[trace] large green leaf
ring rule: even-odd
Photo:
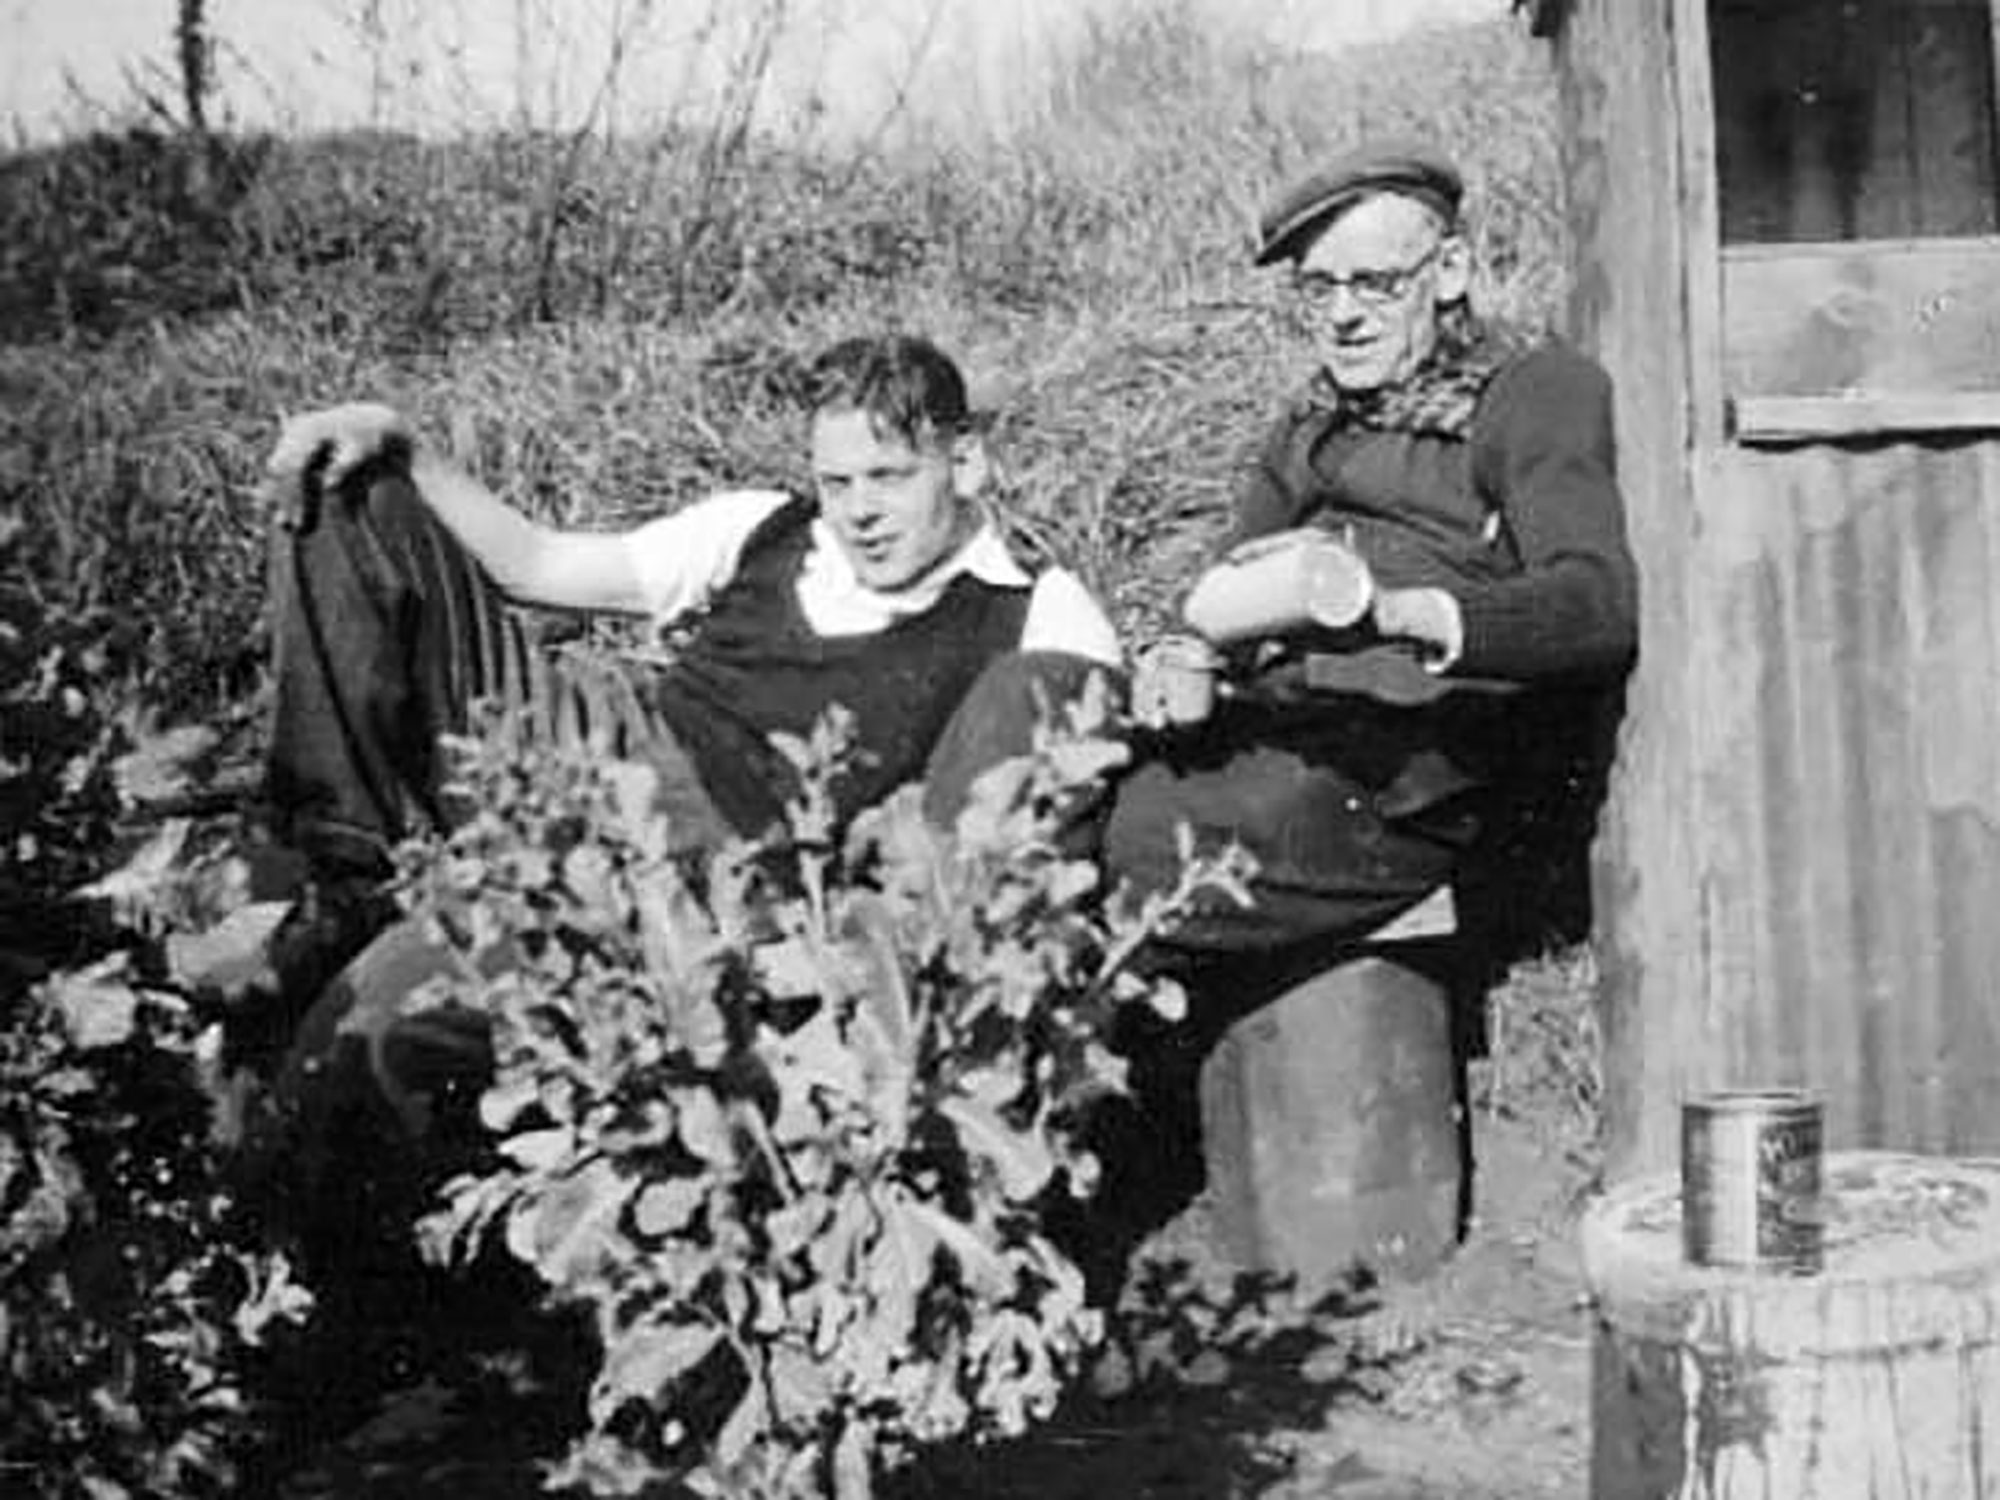
[[[651,1181],[639,1192],[634,1203],[634,1222],[637,1229],[648,1236],[661,1237],[677,1232],[684,1228],[706,1200],[708,1189],[707,1180],[697,1177],[673,1177]]]
[[[866,1276],[875,1307],[870,1322],[873,1338],[886,1342],[881,1359],[882,1368],[872,1373],[877,1380],[885,1377],[888,1360],[913,1343],[918,1323],[919,1299],[930,1281],[936,1240],[928,1225],[910,1211],[907,1199],[898,1194],[882,1204],[883,1231],[869,1251]]]
[[[830,1216],[831,1206],[828,1199],[820,1195],[807,1195],[770,1213],[765,1220],[765,1229],[775,1256],[785,1258],[814,1243]]]
[[[60,974],[49,981],[49,994],[75,1047],[85,1050],[115,1046],[128,1041],[136,1031],[139,995],[126,978],[129,967],[128,955],[123,950],[83,970]]]
[[[979,1238],[972,1228],[933,1205],[911,1200],[907,1210],[924,1224],[956,1262],[969,1283],[987,1296],[1002,1297],[1013,1290],[1014,1277],[1003,1256]]]
[[[899,1147],[908,1139],[910,1106],[917,1060],[918,1040],[914,1011],[892,916],[880,898],[863,894],[848,904],[846,948],[859,967],[861,984],[851,1028],[851,1038],[865,1081],[866,1094],[892,1147]]]
[[[1010,1201],[1023,1202],[1033,1198],[1047,1185],[1055,1170],[1055,1158],[1044,1141],[1034,1130],[1017,1130],[1007,1124],[997,1111],[970,1098],[954,1097],[940,1102],[939,1110],[958,1130],[962,1147],[970,1154],[991,1163],[997,1173],[1002,1191]]]
[[[829,1090],[847,1101],[866,1102],[870,1099],[869,1080],[861,1058],[843,1035],[831,1007],[824,1007],[774,1045],[784,1071],[813,1086]]]
[[[772,1406],[779,1421],[801,1429],[808,1429],[817,1423],[833,1403],[837,1392],[835,1372],[828,1364],[788,1341],[780,1341],[771,1348],[768,1364]]]
[[[711,1165],[726,1167],[734,1164],[736,1153],[734,1138],[724,1107],[711,1090],[704,1085],[673,1089],[671,1097],[676,1111],[676,1128],[682,1143],[695,1157]]]
[[[575,1148],[576,1133],[568,1127],[553,1127],[514,1135],[501,1142],[498,1148],[501,1154],[518,1165],[530,1171],[545,1172],[555,1170]]]
[[[618,1217],[635,1190],[636,1181],[619,1173],[611,1163],[600,1158],[587,1162],[580,1170],[551,1184],[543,1193],[518,1202],[509,1221],[509,1246],[520,1257],[531,1262],[551,1285],[567,1285],[593,1275],[605,1259],[615,1254],[623,1238],[617,1234]],[[520,1239],[526,1235],[525,1255]],[[526,1228],[516,1230],[525,1218]]]
[[[173,875],[192,828],[191,821],[183,816],[166,820],[146,842],[117,869],[76,890],[79,897],[107,900],[123,913],[143,912]]]
[[[292,908],[290,900],[246,903],[203,932],[170,934],[165,945],[169,970],[177,981],[191,989],[236,995],[262,975],[268,964],[267,952],[272,935]]]
[[[607,1421],[626,1400],[639,1400],[655,1404],[668,1388],[702,1361],[721,1341],[721,1330],[705,1322],[658,1320],[643,1321],[629,1328],[607,1345],[602,1371],[590,1398],[594,1420]]]
[[[762,1382],[752,1380],[747,1386],[741,1400],[717,1435],[713,1445],[715,1460],[726,1469],[741,1462],[753,1444],[762,1438],[770,1427],[770,1413]]]

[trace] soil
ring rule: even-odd
[[[1592,1177],[1588,1148],[1575,1124],[1481,1110],[1475,1120],[1475,1217],[1466,1241],[1440,1269],[1411,1284],[1356,1288],[1303,1310],[1275,1296],[1214,1323],[1207,1340],[1173,1347],[1129,1331],[1073,1403],[1043,1428],[1010,1445],[933,1454],[883,1487],[891,1500],[1288,1500],[1335,1495],[1342,1500],[1529,1500],[1586,1493],[1589,1430],[1588,1323],[1575,1247],[1575,1219]],[[524,1497],[538,1493],[531,1458],[561,1447],[562,1419],[528,1394],[480,1399],[427,1378],[390,1393],[363,1420],[304,1455],[273,1490],[287,1500],[340,1496]],[[1201,1260],[1203,1209],[1199,1200],[1138,1248],[1126,1296],[1148,1273]],[[1193,1274],[1213,1283],[1212,1263]]]
[[[1485,1115],[1477,1123],[1477,1197],[1484,1206],[1466,1241],[1444,1265],[1418,1282],[1371,1288],[1334,1313],[1249,1340],[1228,1361],[1194,1362],[1152,1393],[1087,1403],[1010,1452],[952,1465],[911,1490],[928,1500],[960,1495],[988,1500],[1300,1500],[1331,1495],[1346,1500],[1528,1500],[1586,1494],[1589,1432],[1589,1320],[1576,1250],[1576,1220],[1593,1175],[1583,1143],[1536,1121]],[[1142,1257],[1177,1256],[1202,1237],[1199,1203],[1140,1252]]]

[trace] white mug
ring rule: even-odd
[[[1364,559],[1338,538],[1320,530],[1300,530],[1248,543],[1202,575],[1182,607],[1185,623],[1212,642],[1223,644],[1271,636],[1315,625],[1335,630],[1355,624],[1367,615],[1373,599],[1373,578]]]

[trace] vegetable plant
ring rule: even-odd
[[[828,792],[847,760],[839,721],[784,747],[801,775],[787,838],[692,856],[676,849],[645,766],[485,736],[459,744],[457,792],[470,814],[448,840],[405,852],[407,901],[464,959],[461,972],[418,991],[409,1009],[471,1008],[490,1020],[497,1066],[478,1107],[496,1145],[489,1164],[451,1179],[420,1234],[434,1258],[468,1261],[490,1237],[538,1273],[554,1302],[587,1307],[601,1348],[584,1431],[546,1477],[551,1486],[629,1495],[665,1478],[714,1496],[868,1495],[876,1478],[930,1442],[1014,1435],[1049,1414],[1101,1329],[1076,1267],[1044,1233],[1040,1209],[1054,1193],[1088,1194],[1099,1172],[1075,1132],[1091,1102],[1125,1083],[1106,1033],[1120,1005],[1178,1014],[1180,991],[1138,970],[1145,943],[1201,899],[1247,900],[1241,851],[1186,855],[1180,887],[1142,899],[1101,889],[1097,867],[1065,850],[1065,833],[1122,755],[1101,685],[1041,725],[1034,753],[989,772],[949,833],[929,824],[911,788],[836,835]]]

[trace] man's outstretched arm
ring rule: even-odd
[[[421,442],[400,413],[379,404],[357,402],[288,419],[267,465],[283,521],[296,527],[310,525],[314,506],[337,494],[344,479],[371,463],[385,462],[405,468],[423,501],[506,594],[525,603],[563,609],[640,614],[648,606],[623,533],[568,530],[545,526],[509,505],[469,474]]]

